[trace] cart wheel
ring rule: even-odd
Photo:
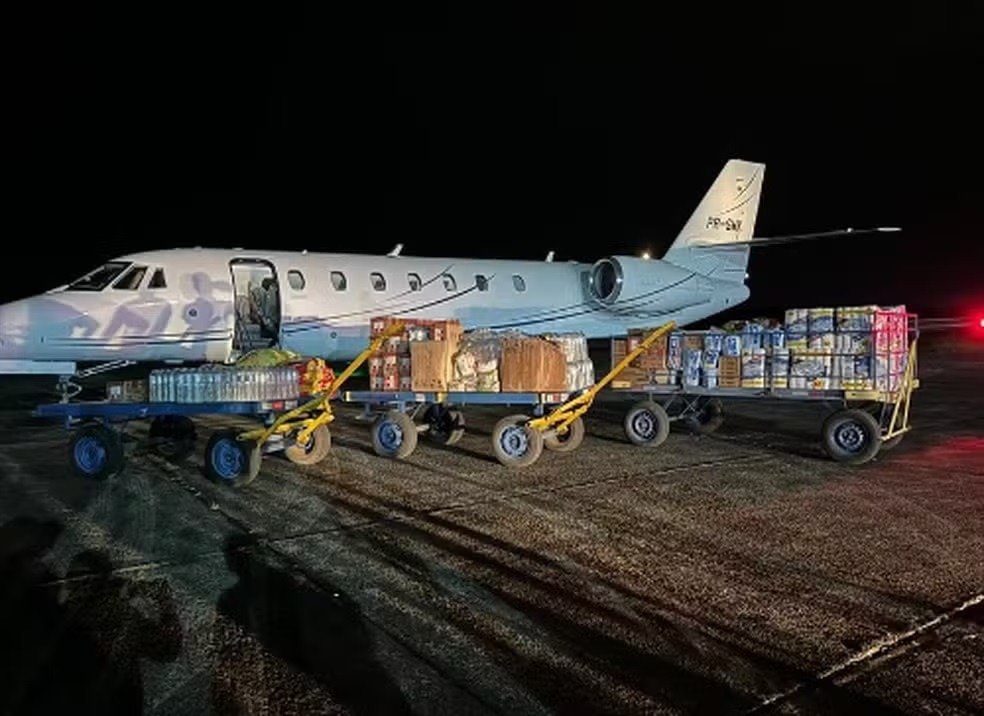
[[[715,398],[711,398],[701,404],[700,408],[693,414],[687,417],[685,421],[689,429],[693,432],[701,435],[705,435],[713,433],[721,426],[724,421],[724,416],[723,407],[719,399]]]
[[[824,421],[822,432],[823,447],[829,456],[836,461],[856,465],[868,462],[876,456],[881,446],[881,429],[878,421],[869,413],[863,410],[849,409],[835,412]]]
[[[69,453],[72,466],[77,474],[90,479],[103,480],[113,477],[121,472],[125,464],[125,460],[122,442],[119,435],[109,427],[99,424],[90,424],[81,427],[74,432],[69,444]]]
[[[222,430],[214,433],[208,442],[205,454],[205,470],[211,481],[237,488],[250,484],[259,474],[262,457],[260,446],[253,441],[241,441],[237,439],[239,431],[233,430]]]
[[[195,426],[192,420],[186,416],[158,416],[152,421],[149,431],[149,441],[154,450],[163,457],[172,462],[179,462],[185,459],[193,452],[197,436]]]
[[[623,425],[625,433],[630,442],[638,446],[651,447],[657,447],[665,441],[669,433],[670,427],[669,417],[663,407],[652,401],[644,400],[634,405],[626,414]]]
[[[495,426],[492,432],[492,441],[494,453],[499,462],[506,466],[519,468],[526,467],[535,463],[542,453],[544,442],[542,434],[538,431],[528,426],[529,417],[525,415],[513,415],[501,419]]]
[[[428,407],[423,418],[428,425],[427,437],[437,444],[446,445],[452,445],[460,441],[465,432],[465,420],[461,411],[446,408],[445,406],[435,404]]]
[[[571,452],[575,450],[580,446],[584,439],[586,430],[582,418],[578,417],[569,425],[567,430],[563,434],[553,433],[543,435],[543,442],[545,447],[549,450],[555,452]]]
[[[379,418],[372,426],[371,431],[373,447],[377,455],[397,459],[402,459],[411,455],[417,446],[418,438],[417,428],[412,419],[404,413],[396,410],[392,410]]]
[[[331,435],[327,426],[322,424],[317,426],[310,434],[306,444],[302,444],[295,442],[285,449],[284,453],[288,460],[298,465],[311,465],[319,463],[327,457],[331,448]]]

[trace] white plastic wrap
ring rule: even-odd
[[[588,360],[588,347],[586,337],[581,333],[563,333],[553,334],[549,333],[543,335],[543,338],[559,346],[565,354],[565,360],[568,364]]]

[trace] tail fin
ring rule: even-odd
[[[733,159],[728,161],[676,239],[664,255],[664,260],[713,278],[740,283],[745,280],[751,241],[757,216],[765,168],[764,164]]]

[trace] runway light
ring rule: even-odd
[[[643,251],[641,255],[641,259],[647,260],[651,259],[651,255],[649,251]]]

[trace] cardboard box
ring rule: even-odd
[[[555,344],[542,338],[531,337],[503,341],[499,368],[501,392],[565,392],[567,380],[566,360],[563,350]]]
[[[149,401],[149,388],[147,380],[130,380],[128,381],[111,381],[107,383],[107,400],[111,402],[144,403]]]
[[[428,392],[435,391],[440,392],[447,391],[451,374],[453,347],[449,341],[440,341],[428,340],[411,342],[411,386],[414,391]]]
[[[736,388],[741,387],[742,383],[741,368],[741,360],[740,356],[720,356],[718,366],[718,386],[724,388]]]
[[[633,361],[630,365],[634,367],[644,368],[650,370],[664,371],[667,369],[668,335],[664,334],[655,340],[650,347]],[[643,335],[630,335],[625,338],[614,339],[612,343],[612,354],[611,358],[613,366],[626,357],[629,351],[636,349],[643,338],[652,331],[648,331]]]

